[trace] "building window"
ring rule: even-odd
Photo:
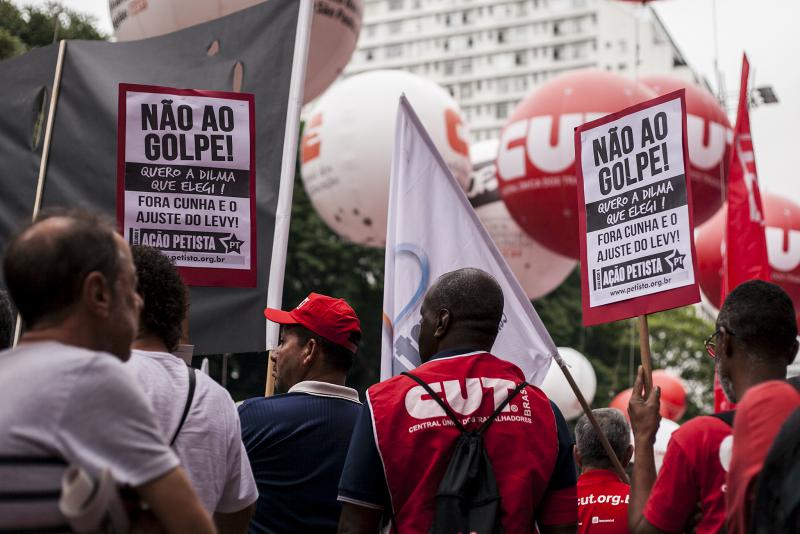
[[[505,30],[498,30],[497,35],[497,42],[500,43],[504,43],[505,41]]]
[[[506,78],[502,78],[498,80],[497,81],[497,91],[499,94],[503,94],[508,93],[509,89],[509,80]]]
[[[454,71],[454,65],[453,61],[445,61],[444,64],[444,74],[447,75],[452,75]]]
[[[472,89],[472,85],[468,83],[465,83],[460,85],[459,89],[460,97],[463,98],[471,98],[473,94]]]
[[[559,22],[554,22],[553,25],[553,35],[557,36],[562,34],[561,33],[561,23]]]
[[[402,45],[391,45],[386,47],[385,52],[385,56],[388,58],[394,58],[402,56]]]
[[[462,14],[462,23],[464,24],[468,24],[469,22],[469,15],[467,11],[464,11]]]
[[[445,16],[445,24],[446,26],[450,26],[451,24],[451,18],[449,14]]]
[[[521,66],[526,64],[526,54],[524,51],[520,51],[515,53],[514,57],[514,61],[516,66]]]
[[[388,0],[388,9],[391,11],[399,10],[403,9],[404,5],[404,0]]]
[[[474,42],[472,35],[467,38],[467,47],[470,48],[473,46]]]
[[[372,50],[367,50],[365,53],[365,60],[368,61],[372,61],[374,57],[374,54]]]
[[[557,61],[561,60],[564,56],[564,45],[559,45],[561,46],[557,46],[553,47],[553,59]]]
[[[496,104],[496,113],[495,115],[497,119],[505,119],[508,114],[508,103],[504,102]]]
[[[470,59],[465,59],[461,61],[460,66],[460,70],[462,74],[470,73],[472,70],[472,60]]]
[[[627,65],[623,63],[619,63],[621,64],[618,64],[618,70],[620,71],[624,71],[627,69]]]
[[[391,34],[396,34],[401,32],[402,28],[402,21],[393,21],[395,22],[390,22],[388,25],[388,32]]]

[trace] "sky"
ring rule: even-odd
[[[800,172],[792,170],[792,155],[798,151],[796,139],[791,128],[794,123],[800,123],[800,41],[792,38],[800,18],[800,2],[795,0],[657,0],[652,4],[690,65],[716,88],[717,82],[714,66],[715,47],[728,98],[728,110],[733,124],[738,93],[742,53],[747,52],[751,66],[751,86],[772,85],[780,103],[752,108],[750,114],[760,184],[762,190],[785,195],[800,202]],[[94,15],[100,28],[109,35],[113,33],[106,0],[60,0],[63,4],[78,11]],[[46,0],[12,0],[18,5],[43,4]],[[716,7],[717,47],[714,42],[713,16]]]

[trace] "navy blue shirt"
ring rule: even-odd
[[[286,394],[247,400],[239,408],[243,440],[259,491],[256,511],[249,529],[249,533],[336,533],[341,508],[337,500],[337,489],[354,425],[361,407],[355,390],[320,382],[301,382]]]
[[[354,429],[349,451],[339,487],[338,497],[341,501],[376,509],[385,509],[389,507],[390,499],[382,462],[375,441],[369,405],[365,403],[362,407]],[[566,422],[558,407],[551,401],[556,421],[558,440],[558,453],[555,468],[549,482],[548,489],[553,491],[577,485],[577,472],[572,452],[573,442]],[[453,349],[438,353],[430,359],[441,358],[472,351],[465,349]]]

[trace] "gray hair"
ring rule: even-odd
[[[608,469],[612,467],[612,463],[605,451],[597,433],[590,423],[585,413],[578,420],[575,427],[576,448],[580,455],[582,464],[588,467]],[[597,421],[600,428],[605,434],[618,459],[622,464],[627,449],[631,444],[630,427],[628,422],[620,410],[613,408],[602,408],[591,411]]]

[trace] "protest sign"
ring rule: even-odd
[[[642,315],[698,302],[700,298],[697,284],[690,185],[686,176],[685,163],[688,159],[686,136],[685,91],[680,90],[637,105],[580,126],[575,131],[576,159],[579,163],[578,176],[583,321],[585,326]]]
[[[254,98],[249,94],[188,90],[129,84],[119,84],[117,212],[124,238],[132,245],[146,245],[159,249],[174,261],[186,283],[190,285],[252,287],[256,286],[256,266]]]

